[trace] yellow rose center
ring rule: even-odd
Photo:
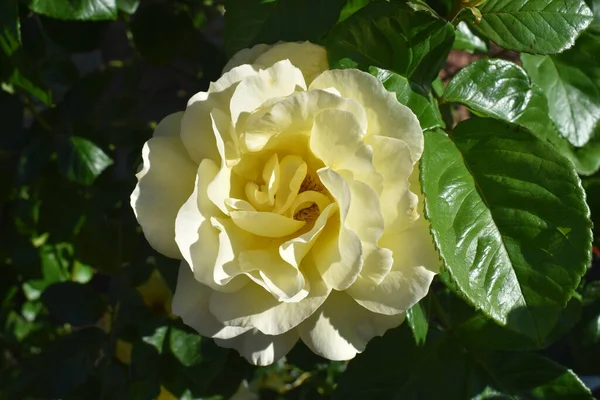
[[[299,221],[311,222],[315,220],[323,209],[332,201],[327,190],[321,183],[317,175],[308,171],[307,163],[298,155],[286,155],[280,160],[277,154],[273,154],[265,164],[262,173],[257,180],[246,183],[245,192],[248,201],[257,211],[272,212]]]

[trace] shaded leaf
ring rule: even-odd
[[[88,185],[92,184],[97,177],[108,167],[113,164],[113,160],[91,141],[77,136],[70,136],[59,141],[58,155],[59,166],[62,174],[70,180],[81,184]]]
[[[372,2],[338,25],[329,33],[325,41],[331,65],[335,67],[355,67],[366,71],[370,65],[387,69],[406,77],[427,89],[431,83],[437,76],[451,50],[454,37],[454,29],[449,23],[435,18],[425,11],[415,12],[407,5],[401,2]]]
[[[41,299],[57,323],[62,324],[66,323],[76,326],[80,326],[91,325],[97,322],[102,315],[105,309],[105,304],[99,295],[91,286],[74,282],[59,282],[48,287],[43,293]]]
[[[463,295],[474,305],[502,325],[542,343],[556,324],[562,309],[570,298],[589,262],[591,243],[591,225],[580,182],[570,163],[556,152],[552,146],[541,141],[528,132],[495,120],[474,118],[459,124],[450,138],[440,131],[432,131],[425,135],[425,152],[421,161],[421,178],[426,200],[426,214],[430,220],[432,232],[446,266]]]
[[[227,11],[225,15],[225,48],[230,56],[242,49],[261,43],[271,44],[280,41],[296,41],[307,40],[316,43],[333,26],[340,17],[340,13],[346,2],[345,0],[272,0],[268,1],[260,0],[228,0],[227,5]]]
[[[562,0],[488,0],[478,7],[481,14],[481,21],[477,23],[471,23],[470,27],[506,49],[537,54],[547,54],[558,53],[572,46],[576,37],[592,22],[592,13],[583,0],[571,0],[566,2]]]
[[[0,5],[0,50],[4,52],[6,55],[10,55],[19,47],[21,42],[20,25],[18,10],[18,0],[5,0]]]

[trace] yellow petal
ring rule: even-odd
[[[258,57],[274,45],[259,44],[249,48],[243,49],[234,54],[228,62],[223,69],[223,73],[226,73],[232,69],[236,67],[240,66],[244,64],[253,64]]]
[[[272,238],[284,237],[295,232],[304,226],[305,222],[301,221],[297,221],[279,214],[269,212],[235,211],[230,213],[231,220],[240,228],[255,235]]]
[[[326,49],[324,47],[308,42],[299,43],[291,42],[286,43],[276,44],[256,58],[256,60],[252,63],[261,68],[265,68],[270,66],[281,60],[289,60],[293,65],[301,70],[303,74],[307,84],[310,84],[316,77],[329,68]]]
[[[131,196],[131,205],[147,240],[154,249],[168,257],[181,259],[181,253],[175,241],[175,219],[178,211],[193,191],[196,166],[189,158],[179,138],[168,136],[159,136],[149,140],[142,149],[143,167],[137,175],[138,182]]]
[[[242,114],[247,114],[252,112],[258,108],[266,101],[274,98],[287,96],[293,93],[297,90],[306,90],[306,85],[301,71],[293,66],[288,60],[283,60],[264,70],[260,70],[258,75],[248,77],[241,81],[235,90],[231,98],[230,104],[230,108],[233,124],[237,127],[238,120]]]
[[[368,121],[368,135],[388,136],[402,140],[407,144],[411,153],[413,164],[420,158],[423,151],[424,137],[417,118],[409,108],[399,103],[394,95],[386,90],[378,79],[367,73],[354,69],[345,69],[343,70],[329,70],[322,73],[311,83],[309,90],[333,87],[339,90],[342,97],[351,98],[359,102],[366,110]]]
[[[293,155],[289,155],[284,157],[280,165],[280,175],[279,188],[275,202],[274,213],[284,214],[293,203],[307,174],[308,167],[301,157]]]

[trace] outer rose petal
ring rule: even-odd
[[[245,328],[241,327],[226,326],[219,322],[209,311],[209,299],[213,290],[206,286],[196,281],[189,265],[184,261],[180,265],[176,289],[172,301],[172,310],[173,314],[180,316],[185,324],[193,328],[199,333],[204,336],[223,339],[229,339],[237,336],[251,329],[250,327]]]
[[[382,336],[387,330],[402,324],[406,314],[401,314],[390,316],[373,313],[358,305],[346,293],[333,291],[320,309],[298,327],[301,339],[314,352],[331,360],[347,360],[353,358],[356,354],[364,350],[369,340],[376,336]]]
[[[236,350],[251,363],[262,366],[271,364],[287,354],[297,342],[299,336],[297,330],[292,330],[281,335],[272,336],[266,335],[255,329],[234,338],[226,340],[220,339],[214,339],[219,346],[226,348],[232,348]]]
[[[341,96],[354,99],[360,103],[366,110],[369,123],[368,135],[390,136],[402,140],[407,143],[411,152],[413,164],[417,162],[423,153],[424,138],[418,120],[409,108],[399,103],[393,94],[387,91],[378,79],[367,73],[353,69],[345,69],[343,70],[329,70],[322,73],[311,84],[308,90],[319,89],[324,89],[332,87],[338,90]]]
[[[257,57],[257,58],[252,64],[257,67],[262,68],[267,68],[279,61],[289,59],[291,63],[302,71],[307,85],[311,83],[314,79],[324,71],[329,69],[329,66],[326,49],[323,47],[307,42],[299,43],[289,42],[275,45]]]
[[[274,45],[259,44],[249,48],[243,49],[236,53],[227,63],[223,69],[222,73],[227,73],[232,69],[236,67],[240,66],[244,64],[253,64],[258,57]]]
[[[311,315],[321,306],[329,294],[330,290],[312,267],[308,266],[304,272],[309,283],[310,290],[307,297],[298,302],[279,302],[269,293],[260,286],[250,283],[235,293],[227,293],[213,292],[210,301],[210,311],[218,320],[227,325],[236,326],[249,326],[257,329],[266,334],[278,335],[286,332],[294,328]]]
[[[131,196],[131,205],[147,239],[151,246],[164,255],[174,258],[183,258],[175,242],[175,219],[180,208],[193,191],[196,167],[189,158],[179,138],[170,136],[160,136],[151,139],[145,144],[142,151],[143,167],[137,175],[138,183]]]

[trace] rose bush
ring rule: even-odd
[[[422,210],[423,202],[416,167],[423,150],[423,134],[416,116],[370,75],[355,69],[329,70],[325,48],[307,42],[257,46],[237,53],[225,68],[221,78],[190,99],[186,110],[164,118],[142,150],[143,164],[130,202],[150,244],[164,255],[182,260],[171,310],[187,324],[224,347],[234,348],[252,363],[266,365],[285,355],[299,338],[318,355],[334,360],[348,360],[363,350],[370,339],[402,323],[407,309],[424,297],[440,264]]]

